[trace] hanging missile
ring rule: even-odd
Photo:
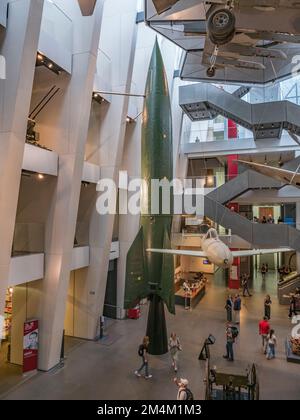
[[[174,277],[174,263],[173,256],[150,253],[145,250],[152,248],[170,248],[170,238],[172,222],[172,204],[169,214],[164,214],[161,203],[158,212],[151,212],[152,205],[151,180],[162,180],[171,182],[173,178],[173,159],[171,107],[166,74],[160,49],[156,40],[151,59],[147,79],[144,106],[143,110],[141,172],[143,182],[146,187],[141,190],[141,201],[147,203],[148,211],[142,212],[139,231],[127,255],[125,295],[124,308],[128,309],[134,307],[141,299],[148,298],[150,302],[146,335],[150,337],[149,353],[157,355],[168,353],[168,342],[164,308],[165,303],[170,313],[175,314]],[[173,203],[173,190],[171,188],[169,200]]]

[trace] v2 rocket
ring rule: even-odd
[[[149,248],[170,248],[170,239],[172,220],[172,214],[162,214],[160,205],[158,214],[151,214],[151,180],[167,180],[171,182],[173,178],[173,159],[171,107],[166,74],[160,49],[156,40],[152,55],[147,78],[145,99],[143,111],[142,132],[142,148],[141,173],[143,181],[147,186],[146,191],[142,189],[141,196],[141,201],[147,199],[149,212],[141,214],[140,229],[127,255],[125,295],[124,308],[128,309],[134,307],[141,299],[148,298],[150,302],[146,335],[150,337],[149,353],[156,355],[165,354],[168,350],[168,341],[164,309],[165,303],[170,313],[175,313],[174,279],[174,261],[172,255],[152,253],[145,251]],[[173,191],[171,188],[170,201],[172,210],[173,196]]]

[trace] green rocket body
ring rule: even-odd
[[[142,214],[140,230],[128,253],[127,260],[125,298],[125,308],[130,308],[143,298],[148,297],[150,301],[147,330],[146,335],[150,337],[149,353],[154,354],[165,354],[168,350],[168,344],[164,308],[164,302],[170,312],[175,314],[174,295],[174,269],[173,256],[147,252],[147,248],[170,248],[170,238],[172,222],[173,189],[170,194],[170,214],[162,214],[161,193],[157,214],[152,213],[151,180],[173,180],[173,156],[171,107],[166,75],[160,50],[156,41],[153,51],[148,73],[146,88],[146,94],[143,112],[142,135],[142,160],[141,175],[146,187],[142,192],[142,202],[148,203],[148,211]]]

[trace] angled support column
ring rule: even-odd
[[[18,198],[23,157],[25,144],[26,132],[35,66],[36,55],[43,8],[43,0],[17,0],[9,2],[9,9],[7,26],[3,41],[0,45],[0,54],[4,57],[6,65],[6,79],[0,79],[0,235],[1,239],[0,260],[0,315],[3,315],[6,288],[8,287],[8,278]]]
[[[100,48],[106,51],[112,62],[112,92],[129,93],[131,86],[137,28],[136,21],[136,0],[119,1],[117,10],[113,1],[107,1],[105,5],[103,32],[101,36]],[[91,339],[95,338],[100,316],[103,312],[108,270],[110,249],[112,239],[115,216],[110,214],[104,215],[99,215],[94,208],[90,226],[90,265],[87,270],[87,290],[92,293],[87,293],[87,300],[86,321],[87,327],[80,336]],[[118,185],[119,172],[122,160],[126,126],[126,118],[128,114],[128,107],[129,97],[112,95],[112,100],[103,118],[99,133],[99,162],[101,170],[101,179],[107,178],[113,181]],[[115,28],[115,37],[106,39],[107,34],[111,34],[111,28]]]
[[[56,189],[46,229],[45,275],[43,283],[43,308],[40,326],[40,338],[39,369],[47,371],[59,363],[67,297],[70,275],[71,257],[74,241],[83,167],[86,141],[87,137],[94,77],[96,68],[96,57],[99,40],[102,15],[103,1],[98,1],[93,17],[81,17],[79,9],[72,14],[75,41],[73,57],[72,75],[65,87],[65,98],[61,112],[62,116],[61,121],[68,121],[64,129],[64,136],[57,135],[56,143],[60,144],[59,151],[59,170]]]

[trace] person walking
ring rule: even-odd
[[[239,295],[238,294],[235,296],[233,308],[234,310],[234,321],[237,325],[238,324],[240,323],[240,319],[241,303],[241,299]]]
[[[252,296],[249,291],[249,287],[248,284],[249,280],[249,276],[248,274],[244,274],[242,280],[243,293],[243,297],[245,297],[247,292],[248,297],[251,297]]]
[[[275,331],[272,329],[271,328],[270,332],[267,337],[267,359],[269,360],[273,358],[275,358],[275,348],[277,344],[277,339],[275,335]]]
[[[149,372],[148,357],[149,337],[147,336],[145,336],[143,340],[143,343],[139,346],[138,353],[139,356],[142,357],[142,363],[141,367],[137,370],[135,371],[135,375],[138,377],[142,377],[141,373],[145,368],[145,377],[146,379],[150,379],[152,376]]]
[[[233,342],[234,344],[235,339],[233,333],[233,328],[231,324],[231,323],[228,322],[226,328],[226,355],[222,356],[229,361],[234,361]]]
[[[232,322],[233,301],[232,296],[233,295],[228,295],[225,306],[227,318],[227,322]]]
[[[264,317],[259,323],[259,334],[262,338],[262,346],[264,354],[266,354],[267,350],[267,337],[270,331],[270,325],[267,317]]]
[[[262,264],[261,271],[262,279],[264,282],[265,278],[267,272],[266,265],[264,264]]]
[[[270,296],[271,295],[266,295],[266,297],[264,301],[264,315],[269,321],[271,317],[271,306],[272,302]]]
[[[189,383],[187,379],[182,378],[180,379],[174,378],[174,381],[175,383],[178,387],[177,400],[194,400],[193,394],[192,393],[188,386]]]
[[[172,331],[169,341],[169,349],[172,361],[172,367],[173,367],[175,372],[177,372],[178,368],[178,362],[179,352],[182,351],[181,345],[179,339],[174,331],[173,333]]]
[[[296,316],[297,315],[296,306],[296,298],[295,294],[292,294],[290,300],[289,314],[289,318],[292,318],[293,314]]]

